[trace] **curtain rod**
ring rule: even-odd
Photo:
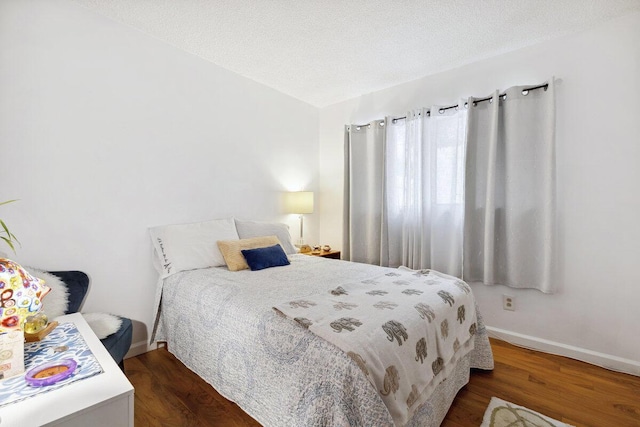
[[[546,91],[548,88],[548,83],[540,85],[522,89],[523,96],[525,95],[530,91],[539,89],[543,88]],[[443,107],[438,110],[440,114],[444,113],[447,110],[460,107],[458,103],[447,107]],[[484,98],[478,99],[474,101],[474,106],[482,102],[490,101],[494,97],[490,96]],[[392,123],[398,120],[402,120],[406,119],[406,115],[405,116],[392,119]],[[506,100],[506,92],[499,95],[502,100]],[[430,110],[427,110],[427,115],[430,116]],[[467,107],[468,102],[465,102],[464,106]],[[362,126],[367,126],[366,124]]]

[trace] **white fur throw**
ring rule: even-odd
[[[42,310],[50,321],[58,317],[64,315],[68,306],[68,290],[66,284],[58,277],[36,268],[28,267],[24,267],[30,274],[45,281],[45,284],[52,289],[43,300],[43,306]],[[83,316],[93,331],[99,339],[103,339],[116,332],[120,327],[123,321],[118,317],[110,314],[102,313],[82,313]]]
[[[120,327],[123,321],[117,316],[105,313],[82,313],[82,315],[99,339],[103,339],[116,332]]]
[[[58,277],[41,270],[30,267],[25,267],[26,270],[32,275],[43,280],[47,286],[51,288],[51,290],[42,301],[43,306],[42,310],[46,315],[48,319],[52,320],[65,314],[68,306],[68,290],[66,284]]]

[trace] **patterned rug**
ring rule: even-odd
[[[493,396],[485,413],[481,427],[573,427],[571,425],[558,421],[526,408],[503,400]]]

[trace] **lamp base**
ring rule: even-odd
[[[54,328],[58,326],[58,322],[54,320],[48,324],[45,328],[38,332],[33,334],[29,333],[24,333],[25,341],[28,342],[33,342],[40,341],[50,333]]]

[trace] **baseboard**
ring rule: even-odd
[[[127,358],[134,357],[152,350],[156,349],[155,344],[151,345],[146,341],[140,341],[132,344],[129,350],[125,356],[125,360]]]
[[[567,357],[599,366],[614,371],[640,376],[640,362],[615,356],[568,345],[540,338],[488,326],[486,328],[490,337],[502,340],[521,347]]]

